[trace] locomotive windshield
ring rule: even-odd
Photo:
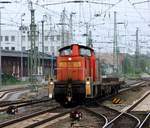
[[[91,50],[89,49],[84,48],[80,48],[80,55],[83,56],[91,56]]]
[[[62,56],[71,55],[72,50],[71,47],[70,47],[63,49],[60,51],[60,55]]]

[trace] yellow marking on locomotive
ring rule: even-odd
[[[86,84],[86,96],[92,95],[91,94],[91,89],[90,84]]]
[[[59,67],[66,68],[66,67],[70,68],[74,67],[72,68],[77,68],[81,67],[81,62],[60,62],[59,65]]]
[[[65,62],[60,62],[59,65],[59,67],[67,67],[67,63]]]

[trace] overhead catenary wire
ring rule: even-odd
[[[128,1],[133,8],[134,8],[136,12],[145,23],[146,21],[146,20],[142,15],[136,8],[133,4],[133,2],[132,4],[130,0],[128,0]]]
[[[102,14],[100,15],[104,14],[108,13],[106,12],[108,11],[115,7],[116,6],[124,0],[120,0],[114,4],[113,5],[108,7],[107,9],[100,13]],[[87,22],[90,22],[96,18],[97,17],[94,17],[90,19],[91,20]]]

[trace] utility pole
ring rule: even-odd
[[[116,10],[114,13],[114,33],[113,46],[113,73],[119,72],[118,71],[118,66],[117,63],[118,65],[117,58],[117,53],[116,55],[117,51],[117,29],[116,16]]]
[[[92,38],[92,31],[90,29],[88,39],[88,46],[92,48],[93,47]]]
[[[70,15],[70,25],[69,23],[70,27],[70,34],[69,43],[72,43],[72,35],[73,37],[72,30],[72,12]]]
[[[44,56],[45,58],[44,53],[44,36],[45,38],[44,33],[44,24],[46,16],[47,15],[43,15],[43,20],[41,21],[42,25],[42,64],[43,78],[44,78],[45,72],[44,68],[45,70],[44,65]]]
[[[41,21],[42,25],[42,66],[43,76],[44,78],[44,20]]]
[[[21,16],[21,24],[20,29],[21,35],[20,33],[21,37],[21,78],[23,78],[23,55],[22,42],[22,35],[24,28],[22,23],[23,21],[23,16],[25,16],[25,14],[24,12]]]
[[[0,86],[2,86],[2,68],[1,55],[2,57],[1,52],[2,54],[1,49],[1,38],[2,40],[1,31],[1,9],[5,8],[4,7],[0,7]]]
[[[31,46],[31,48],[29,54],[29,64],[30,78],[32,85],[36,84],[33,82],[35,82],[34,78],[37,73],[37,68],[38,54],[38,47],[36,45],[36,33],[37,35],[36,29],[35,18],[34,13],[34,9],[31,8],[31,17],[30,32]]]
[[[135,64],[136,70],[139,69],[139,42],[138,38],[139,34],[138,35],[139,31],[139,28],[137,28],[136,31],[136,45],[135,58]]]
[[[86,46],[90,45],[89,44],[89,26],[87,22],[86,24]]]
[[[51,59],[50,62],[51,60],[50,65],[50,78],[54,78],[54,51],[51,51],[52,55],[51,53]],[[50,36],[54,35],[53,34],[53,31],[55,30],[52,30],[56,28],[52,28],[52,22],[51,15],[49,21],[50,19]],[[52,44],[51,45],[52,47]]]
[[[64,43],[65,37],[63,36],[65,36],[64,32],[65,28],[64,30],[65,20],[65,8],[62,12],[61,17],[61,23],[62,27],[61,34],[61,44],[63,48],[65,45],[65,41]]]
[[[71,12],[70,16],[70,20],[69,23],[70,21],[69,25],[70,29],[70,34],[69,43],[72,43],[73,39],[73,27],[72,29],[73,25],[73,19],[72,19],[74,14],[77,14],[73,12]]]

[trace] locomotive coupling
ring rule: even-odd
[[[70,85],[69,85],[67,89],[67,101],[69,101],[69,103],[72,99],[72,89]]]

